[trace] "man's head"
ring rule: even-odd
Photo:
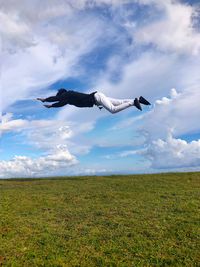
[[[60,90],[59,88],[57,95],[60,95],[66,92],[67,92],[67,90],[63,88],[61,88]]]

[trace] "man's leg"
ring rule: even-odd
[[[123,104],[124,103],[130,102],[128,103],[134,103],[134,100],[132,99],[118,99],[107,97],[112,103],[115,107],[116,106]]]
[[[110,112],[112,113],[116,113],[125,109],[129,107],[134,105],[134,100],[127,101],[112,99],[115,104],[119,103],[118,105],[114,105],[110,99],[111,98],[106,97],[104,94],[100,93],[97,92],[94,96],[96,100],[97,104],[102,106]]]

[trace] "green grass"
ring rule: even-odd
[[[43,179],[0,180],[0,266],[85,266],[89,267],[96,266],[181,266],[200,266],[200,173],[175,174],[140,175],[95,177],[87,177]]]

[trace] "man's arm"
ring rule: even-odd
[[[61,101],[54,103],[50,105],[43,105],[48,108],[57,107],[61,107],[67,104],[66,101]]]
[[[61,99],[57,96],[51,96],[47,98],[37,98],[37,100],[44,102],[55,102],[60,100]]]

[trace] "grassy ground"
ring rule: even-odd
[[[172,174],[96,177],[85,177],[61,179],[11,180],[0,180],[0,266],[85,266],[89,267],[96,266],[195,266],[200,266],[200,173],[187,173],[183,174]]]

